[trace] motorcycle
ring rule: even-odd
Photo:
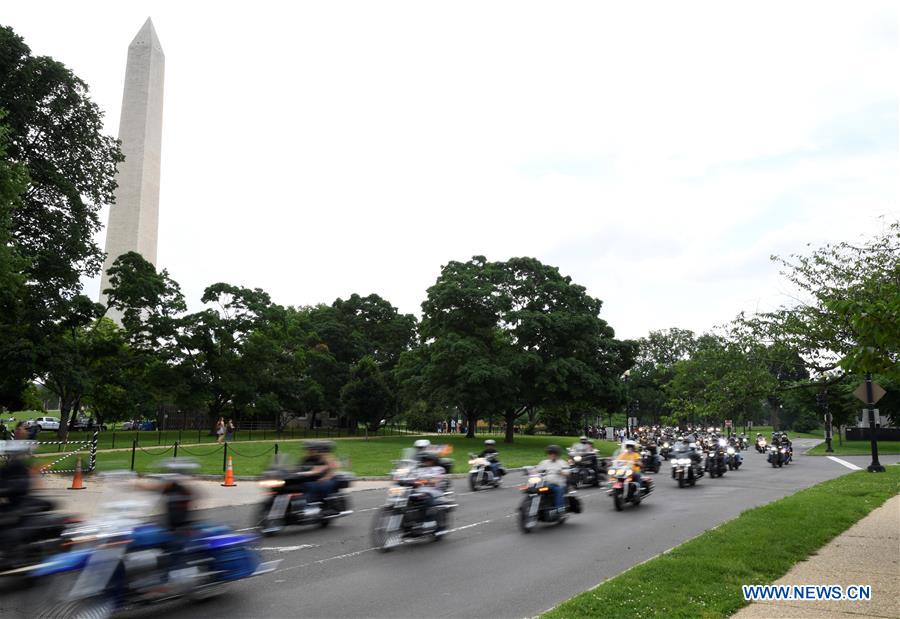
[[[273,536],[289,525],[317,525],[324,528],[330,525],[332,521],[352,513],[348,494],[340,491],[349,487],[353,479],[350,473],[339,473],[335,476],[336,484],[335,490],[322,501],[308,502],[303,491],[304,478],[285,468],[277,468],[267,471],[263,480],[258,482],[266,494],[259,508],[258,526],[263,536]]]
[[[640,454],[641,458],[641,465],[642,469],[649,472],[658,473],[661,467],[661,460],[658,455],[654,454],[651,450],[645,448],[641,450]]]
[[[706,463],[706,469],[710,474],[711,477],[721,477],[728,469],[726,462],[726,458],[725,447],[721,443],[710,448],[710,451],[707,452]]]
[[[573,491],[566,491],[563,512],[559,513],[556,509],[552,490],[546,481],[545,474],[533,468],[525,470],[527,481],[522,488],[524,496],[519,508],[519,526],[523,533],[530,533],[536,526],[538,522],[550,522],[563,525],[569,513],[581,513],[581,503]]]
[[[670,456],[672,451],[671,444],[667,441],[662,444],[660,451],[660,457],[664,460],[668,460]]]
[[[597,487],[601,484],[601,476],[597,469],[601,464],[597,459],[596,454],[582,454],[569,450],[569,458],[570,474],[568,480],[568,484],[577,489],[581,485]]]
[[[768,452],[767,461],[771,464],[773,468],[782,467],[790,462],[790,454],[788,449],[784,447],[773,445],[768,446]]]
[[[742,457],[738,451],[735,447],[729,446],[726,450],[726,462],[728,469],[733,471],[738,470],[742,463]]]
[[[45,500],[26,497],[17,512],[18,521],[9,525],[8,529],[0,533],[0,537],[3,541],[0,545],[0,578],[26,578],[30,576],[31,568],[42,563],[48,557],[54,555],[62,550],[62,536],[64,531],[75,524],[78,520],[53,511],[53,505]]]
[[[491,465],[493,460],[489,457],[482,457],[472,453],[468,462],[471,468],[469,472],[469,482],[470,488],[474,493],[483,487],[500,488],[503,472],[502,468],[499,475],[495,475]]]
[[[625,504],[631,502],[636,508],[653,490],[653,481],[647,477],[643,477],[640,485],[633,478],[634,470],[630,461],[616,460],[608,471],[608,475],[611,480],[610,488],[608,494],[613,497],[614,506],[617,511],[622,511]]]
[[[676,480],[680,489],[687,485],[694,486],[697,480],[704,475],[704,471],[700,464],[692,458],[688,452],[680,452],[673,455],[671,460],[672,466],[672,478]]]
[[[250,545],[257,539],[257,535],[237,533],[225,526],[201,522],[176,533],[157,525],[132,518],[115,519],[96,527],[84,527],[69,531],[66,542],[73,548],[69,552],[53,555],[34,570],[34,578],[50,582],[49,587],[40,587],[33,605],[37,617],[81,617],[104,618],[127,609],[182,597],[199,601],[222,592],[229,583],[273,571],[279,562],[263,562]],[[173,553],[173,546],[182,549]]]
[[[756,439],[755,447],[758,453],[763,454],[767,453],[767,442],[765,438],[760,437]]]
[[[453,493],[446,484],[442,488],[444,493],[428,508],[428,503],[431,495],[422,490],[427,481],[418,479],[414,474],[415,462],[407,461],[400,466],[396,466],[393,475],[396,486],[389,488],[386,503],[375,514],[372,527],[372,544],[382,552],[387,552],[400,545],[407,539],[429,537],[438,542],[447,532],[450,522],[450,514],[458,506],[449,500]]]

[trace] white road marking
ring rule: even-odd
[[[301,545],[292,546],[274,547],[254,547],[253,550],[260,551],[273,551],[282,553],[287,552],[291,552],[304,549],[311,548],[315,548],[319,545],[306,544]]]
[[[844,466],[849,469],[854,470],[862,470],[862,468],[852,463],[836,457],[832,456],[827,456],[827,458]]]
[[[462,526],[451,529],[446,532],[447,534],[467,529],[475,527],[493,522],[493,520],[490,519],[482,521]]]

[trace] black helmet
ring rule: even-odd
[[[561,449],[558,445],[548,445],[545,450],[547,454],[553,454],[560,455],[562,450]]]
[[[331,441],[327,441],[324,440],[320,441],[305,441],[305,446],[309,451],[317,453],[325,453],[333,451],[335,444]]]
[[[417,459],[420,464],[438,464],[439,460],[438,456],[432,452],[423,452],[417,455]]]

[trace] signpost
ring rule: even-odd
[[[874,406],[886,393],[882,387],[872,381],[871,373],[866,373],[865,381],[854,391],[854,395],[865,403],[868,411],[872,461],[866,469],[870,472],[885,472],[885,468],[880,463],[878,458],[877,435],[878,426],[875,420],[875,411]]]

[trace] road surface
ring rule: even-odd
[[[604,490],[581,490],[585,510],[561,526],[545,526],[529,535],[520,534],[514,515],[521,495],[513,486],[521,481],[521,472],[507,475],[507,488],[469,493],[463,479],[456,482],[458,508],[454,513],[453,532],[439,542],[412,542],[385,555],[373,549],[368,535],[372,517],[385,498],[383,490],[354,493],[354,514],[335,523],[329,529],[291,528],[276,537],[260,540],[264,559],[282,559],[278,571],[237,585],[230,593],[199,606],[179,606],[166,613],[167,618],[198,617],[531,617],[607,579],[751,508],[772,501],[819,482],[851,472],[848,467],[824,457],[797,457],[794,464],[774,470],[760,453],[748,451],[741,469],[715,479],[703,477],[694,488],[679,489],[667,475],[666,465],[656,477],[656,491],[639,508],[616,512]],[[250,507],[230,510],[210,510],[210,516],[241,527],[249,526]],[[794,444],[797,453],[821,441],[797,439]],[[845,461],[865,467],[869,461],[866,457],[844,457]],[[887,456],[882,462],[897,462],[897,456]]]

